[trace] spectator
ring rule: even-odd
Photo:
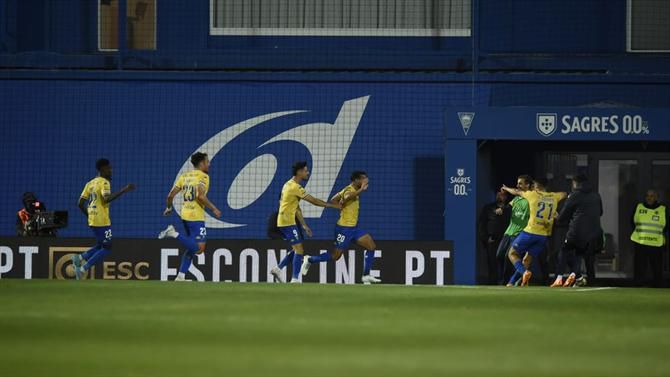
[[[479,217],[479,236],[480,242],[486,252],[488,284],[497,284],[499,280],[498,271],[498,267],[496,261],[496,254],[498,245],[502,239],[511,217],[511,208],[507,205],[508,193],[499,191],[496,195],[496,201],[485,206],[482,210]]]
[[[572,192],[557,217],[559,223],[568,224],[568,228],[563,245],[559,253],[555,280],[551,287],[566,286],[572,286],[579,277],[581,285],[585,285],[587,277],[595,278],[595,253],[601,244],[603,235],[600,220],[603,213],[601,196],[593,190],[593,187],[584,174],[578,174],[572,180]],[[587,272],[585,277],[581,276],[581,268],[582,260],[586,261]],[[567,263],[571,271],[564,283],[563,275]]]
[[[644,285],[647,265],[651,266],[653,278],[653,285],[658,288],[663,286],[662,268],[663,252],[667,243],[667,234],[668,214],[665,206],[658,202],[658,195],[656,191],[650,189],[646,193],[644,202],[637,204],[632,218],[634,229],[631,237],[634,247],[634,277],[637,285]]]

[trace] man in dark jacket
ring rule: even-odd
[[[595,254],[602,243],[602,231],[600,219],[603,213],[601,196],[593,190],[593,187],[584,174],[578,174],[572,180],[573,191],[569,196],[557,219],[559,223],[568,223],[568,229],[563,246],[559,253],[556,274],[556,279],[551,287],[566,286],[572,286],[580,276],[582,258],[586,259],[587,277],[595,278]],[[571,272],[565,280],[563,279],[566,263],[570,266]],[[581,281],[584,285],[586,281],[583,277]]]
[[[498,192],[496,195],[496,202],[490,203],[483,207],[479,217],[479,236],[480,242],[486,252],[487,267],[488,275],[488,284],[497,284],[499,279],[496,255],[499,244],[509,223],[511,215],[511,207],[507,205],[508,196],[506,192]]]

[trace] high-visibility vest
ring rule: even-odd
[[[666,224],[666,207],[662,205],[655,209],[646,208],[642,203],[637,205],[636,211],[634,216],[635,228],[631,236],[632,241],[639,244],[656,247],[660,247],[664,245],[664,236],[663,231]]]

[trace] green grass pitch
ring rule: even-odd
[[[670,376],[670,290],[610,289],[597,290],[528,288],[467,287],[300,285],[123,281],[28,281],[0,279],[0,376],[322,376],[647,376]]]

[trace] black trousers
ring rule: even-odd
[[[651,267],[652,277],[652,283],[654,287],[663,287],[662,265],[663,259],[664,247],[653,247],[634,243],[634,276],[636,285],[641,286],[646,285],[648,281],[646,277],[647,267]]]
[[[508,256],[508,252],[514,239],[515,238],[508,235],[504,235],[501,240],[498,246],[496,257],[498,264],[498,268],[499,284],[506,284],[509,280],[515,271],[514,267],[509,260]]]
[[[569,267],[569,272],[574,272],[579,277],[582,273],[581,268],[582,262],[583,260],[586,268],[586,275],[593,280],[595,277],[595,252],[594,247],[597,241],[596,239],[586,242],[581,242],[574,240],[566,239],[559,253],[556,269],[556,275],[564,274],[566,265]]]
[[[487,239],[484,243],[484,247],[486,251],[487,273],[487,284],[491,284],[493,285],[498,284],[500,279],[499,274],[498,262],[496,257],[500,240],[500,239],[494,238],[490,243]]]

